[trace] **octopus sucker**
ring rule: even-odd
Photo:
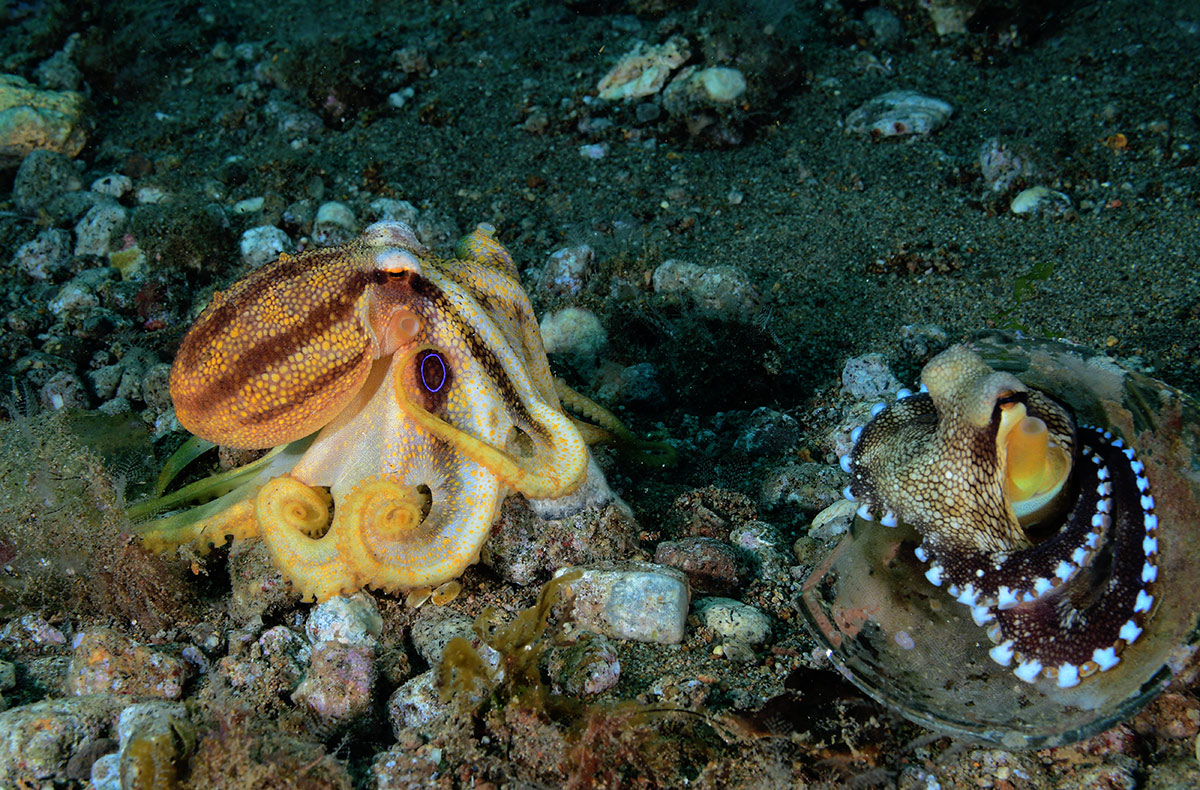
[[[589,427],[565,414],[528,298],[511,256],[485,223],[461,241],[454,259],[436,257],[402,223],[380,222],[348,244],[286,256],[251,273],[214,299],[185,337],[171,372],[171,389],[181,423],[206,441],[240,447],[284,447],[269,458],[136,507],[138,513],[160,512],[216,494],[218,499],[137,527],[147,546],[163,551],[190,542],[203,548],[233,539],[263,539],[277,567],[306,600],[319,600],[369,587],[394,592],[444,588],[479,558],[503,499],[516,491],[532,499],[567,502],[589,473],[588,441],[609,438],[611,425]]]
[[[812,631],[851,678],[868,692],[922,724],[1011,746],[1046,746],[1087,736],[1141,706],[1187,663],[1200,633],[1200,591],[1194,583],[1200,562],[1200,482],[1190,472],[1200,455],[1200,406],[1186,394],[1078,347],[993,333],[935,356],[922,371],[921,387],[875,409],[869,423],[852,432],[854,447],[840,462],[851,479],[843,494],[857,505],[859,520],[826,561],[806,582],[801,608]],[[848,613],[868,612],[866,623]]]

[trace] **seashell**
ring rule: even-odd
[[[921,375],[932,392],[906,396],[884,407],[862,432],[847,461],[859,515],[848,534],[805,582],[801,607],[807,625],[841,671],[869,695],[924,726],[953,735],[982,739],[1010,748],[1055,746],[1088,737],[1135,713],[1171,682],[1195,654],[1200,614],[1197,547],[1200,543],[1200,479],[1193,471],[1200,459],[1200,403],[1182,392],[1089,351],[1063,343],[990,332],[965,346],[938,355]],[[947,398],[937,376],[949,364],[979,365],[975,380],[994,395],[994,406],[975,413],[996,446],[1010,447],[998,474],[1008,476],[1003,501],[1011,509],[1016,537],[1004,536],[1004,522],[992,529],[958,531],[962,523],[978,524],[971,492],[983,486],[989,471],[973,464],[958,467],[972,483],[958,488],[918,438],[971,412],[965,398]],[[1047,496],[1025,499],[1013,469],[1023,463],[1003,429],[1006,409],[1018,407],[1019,416],[1041,416],[1056,471],[1033,488]],[[909,498],[892,490],[879,458],[895,458],[896,447],[903,448],[894,466],[937,479],[943,508],[935,522],[924,519],[920,510],[927,484],[907,482]]]
[[[898,90],[885,93],[866,102],[848,115],[846,121],[846,132],[866,134],[874,138],[929,134],[945,125],[953,113],[953,107],[946,102],[907,90]]]

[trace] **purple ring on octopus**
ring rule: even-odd
[[[810,628],[838,667],[864,690],[918,722],[947,732],[984,738],[1010,747],[1054,745],[1090,735],[1137,710],[1166,685],[1194,653],[1200,590],[1195,589],[1200,543],[1200,477],[1200,410],[1188,396],[1145,376],[1119,368],[1110,360],[1064,344],[994,335],[942,352],[922,370],[920,393],[900,392],[895,402],[876,405],[869,423],[854,433],[855,446],[840,462],[852,480],[843,493],[858,509],[851,532],[806,582],[801,607]]]

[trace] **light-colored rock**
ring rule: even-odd
[[[315,606],[310,613],[306,625],[306,633],[311,644],[315,645],[322,642],[336,642],[344,645],[376,647],[383,627],[383,622],[374,598],[368,594],[360,592],[350,596],[335,596]]]
[[[739,641],[752,646],[763,644],[770,636],[772,624],[769,616],[757,608],[732,599],[720,597],[710,597],[697,600],[695,607],[696,613],[705,626],[712,629],[724,639]]]
[[[336,201],[330,201],[319,205],[313,224],[312,241],[319,246],[332,246],[345,243],[355,237],[358,227],[357,221],[353,212],[347,205]]]
[[[0,714],[0,787],[21,787],[23,782],[35,787],[48,786],[54,781],[65,782],[67,764],[72,755],[89,748],[101,739],[111,737],[120,711],[128,700],[114,695],[99,694],[82,697],[47,700],[11,709]]]
[[[632,50],[622,57],[609,73],[598,83],[597,88],[600,98],[609,101],[629,100],[653,95],[662,90],[672,72],[684,63],[691,55],[690,47],[686,39],[681,36],[673,36],[661,45],[649,45],[639,41]]]
[[[594,360],[607,344],[607,334],[596,315],[589,310],[577,307],[569,307],[543,316],[540,327],[543,343],[548,354],[568,354],[582,360]]]
[[[676,644],[683,640],[690,593],[686,576],[678,570],[649,563],[633,562],[580,568],[580,577],[569,584],[564,596],[570,619],[583,628],[609,637],[661,644]],[[575,569],[565,568],[555,574],[560,576]]]
[[[291,252],[294,248],[292,241],[286,232],[281,229],[271,225],[251,227],[242,234],[239,244],[239,248],[242,261],[248,266],[258,268],[277,259],[282,252]]]

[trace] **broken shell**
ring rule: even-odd
[[[847,132],[867,134],[875,138],[901,136],[917,134],[924,135],[929,134],[945,125],[953,113],[953,107],[946,102],[906,90],[899,90],[886,93],[869,100],[851,113],[846,120]]]

